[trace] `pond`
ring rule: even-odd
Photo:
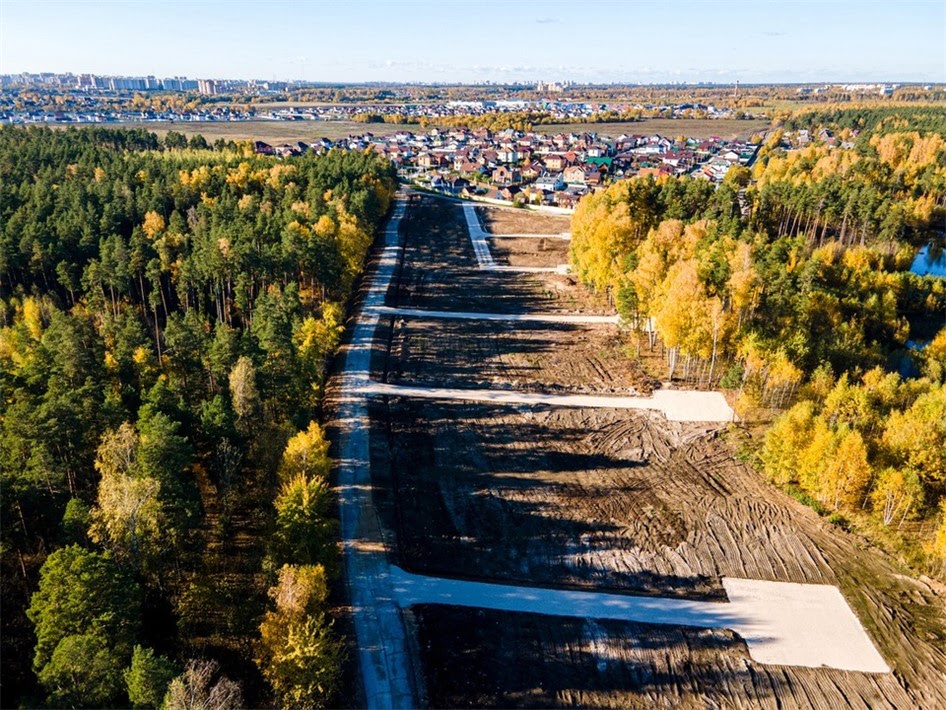
[[[929,276],[946,277],[946,250],[939,248],[935,248],[930,245],[925,245],[917,254],[910,269],[912,273],[922,276],[931,275]]]

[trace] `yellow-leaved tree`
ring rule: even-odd
[[[802,401],[780,416],[766,434],[761,456],[766,475],[774,482],[783,485],[798,481],[798,462],[800,453],[804,450],[811,440],[811,433],[814,426],[814,416],[812,402]]]
[[[815,417],[807,445],[800,452],[798,458],[798,478],[801,488],[811,494],[817,496],[822,487],[822,483],[827,466],[833,458],[837,443],[835,436],[823,419]]]
[[[300,475],[310,478],[315,477],[327,478],[331,468],[331,461],[328,455],[329,443],[321,427],[314,421],[309,424],[308,429],[299,432],[289,440],[284,451],[279,471],[280,480],[287,482]]]
[[[930,557],[934,567],[938,570],[940,575],[946,575],[946,496],[939,501],[939,522],[933,538],[927,546],[926,550]]]
[[[901,525],[923,499],[923,490],[915,473],[907,469],[888,467],[879,473],[877,480],[871,492],[871,500],[875,514],[879,517],[884,527],[889,525],[898,517]]]
[[[925,487],[941,490],[946,480],[946,385],[937,385],[928,392],[920,395],[906,411],[893,411],[887,420],[883,435],[883,441],[897,460],[916,472]]]
[[[280,569],[278,583],[268,591],[275,607],[266,612],[261,623],[257,662],[264,676],[273,688],[280,706],[306,710],[329,707],[340,686],[344,646],[334,631],[325,613],[325,605],[328,594],[325,571],[321,565],[285,565]]]
[[[856,429],[839,432],[839,441],[835,452],[824,469],[818,497],[820,501],[836,510],[853,510],[861,506],[864,500],[864,494],[871,480],[872,469],[868,461],[866,445],[860,433]]]

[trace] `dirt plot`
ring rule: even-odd
[[[614,311],[603,298],[597,297],[581,286],[572,277],[556,274],[523,275],[512,273],[482,271],[478,268],[461,206],[425,195],[409,212],[402,225],[405,242],[404,263],[389,296],[388,305],[399,307],[501,313],[568,313],[610,314]],[[499,240],[491,240],[491,247]]]
[[[562,264],[567,264],[569,259],[569,242],[562,240],[539,238],[503,238],[489,240],[489,244],[492,255],[497,263],[515,266],[527,266],[556,267]]]
[[[476,211],[481,223],[486,231],[495,234],[535,233],[540,234],[559,234],[571,231],[570,218],[559,215],[550,215],[522,209],[510,208],[497,208],[477,207]]]
[[[469,574],[507,582],[531,582],[703,598],[724,598],[720,575],[786,581],[833,583],[834,575],[809,538],[792,527],[789,513],[757,499],[760,487],[732,477],[741,472],[707,425],[667,423],[659,414],[592,409],[484,407],[475,405],[397,400],[387,410],[403,519],[412,522],[425,510],[425,523],[398,530],[405,564],[420,573]],[[746,520],[759,519],[759,530],[747,529]]]
[[[394,384],[451,387],[509,388],[523,391],[638,394],[650,394],[655,382],[644,377],[625,354],[625,349],[616,326],[592,326],[565,324],[431,320],[415,318],[396,318],[387,381]]]
[[[946,707],[946,636],[942,584],[908,578],[892,560],[775,489],[735,457],[723,431],[714,425],[669,422],[654,412],[491,405],[378,396],[371,403],[371,462],[375,503],[396,563],[412,572],[485,581],[724,601],[723,577],[837,585],[894,673],[881,675],[757,664],[739,637],[728,630],[700,630],[441,607],[418,607],[411,613],[429,701],[432,706],[755,707]],[[374,378],[417,383],[530,387],[609,387],[636,376],[609,357],[592,360],[615,326],[576,329],[547,325],[406,320],[382,318],[372,367]],[[608,307],[562,276],[557,292],[552,277],[478,271],[460,208],[427,199],[405,222],[406,252],[388,306],[494,312],[606,312]]]
[[[805,705],[829,708],[840,693],[856,705],[944,706],[946,693],[942,597],[930,585],[900,576],[895,566],[857,538],[842,532],[767,484],[737,460],[712,427],[667,423],[657,414],[603,410],[486,407],[463,404],[397,400],[375,406],[376,427],[385,431],[386,449],[377,463],[392,487],[388,515],[403,565],[419,573],[480,578],[494,581],[724,600],[721,576],[839,585],[896,675],[883,680],[864,674],[826,672],[823,681],[806,681],[811,672],[793,667],[776,670],[746,661],[729,670],[721,660],[721,682],[735,704],[756,705],[772,695],[772,677],[809,696]],[[556,675],[539,661],[550,654],[544,643],[509,645],[501,638],[457,624],[500,665],[515,663],[517,676],[537,686],[554,687]],[[620,706],[635,700],[633,685],[586,697],[584,704]],[[641,649],[599,639],[601,652],[633,668]],[[665,704],[702,702],[685,670]],[[555,637],[554,624],[545,633],[561,657],[569,658],[571,639]],[[502,695],[493,704],[530,704],[525,697]],[[669,649],[655,649],[646,661],[652,664],[672,654]],[[454,705],[453,697],[431,695],[433,705]],[[686,655],[673,661],[683,669],[694,660]],[[526,668],[546,668],[534,678]],[[438,678],[429,675],[428,686],[436,689]],[[512,614],[503,624],[521,623]]]
[[[595,621],[434,606],[415,609],[421,653],[424,663],[429,704],[433,707],[526,707],[705,708],[709,707],[772,708],[911,707],[911,700],[891,675],[876,676],[832,670],[759,666],[752,663],[740,638],[728,630],[702,630],[605,621]],[[514,663],[496,652],[499,647],[521,649]]]

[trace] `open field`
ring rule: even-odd
[[[300,140],[310,142],[323,137],[334,140],[352,135],[359,135],[370,132],[376,135],[388,135],[403,130],[416,130],[418,126],[409,126],[394,124],[368,124],[344,121],[234,121],[230,122],[155,122],[111,124],[129,128],[142,128],[162,136],[171,130],[181,133],[189,137],[198,134],[202,135],[211,143],[219,138],[231,140],[260,140],[271,144],[294,143]]]
[[[932,580],[909,578],[893,561],[774,488],[734,455],[724,425],[671,421],[654,412],[374,396],[369,401],[371,494],[390,562],[413,574],[500,584],[657,596],[674,600],[725,603],[732,592],[722,578],[829,585],[839,589],[893,673],[867,673],[762,663],[750,656],[743,638],[729,630],[576,618],[549,608],[549,615],[423,604],[401,608],[421,685],[418,701],[432,706],[609,707],[941,707],[946,705],[946,633],[943,622],[944,587]],[[371,353],[371,378],[378,382],[528,391],[596,391],[657,386],[620,355],[621,341],[613,324],[460,320],[381,311]],[[385,302],[393,308],[519,313],[607,314],[607,306],[564,275],[493,272],[479,268],[461,206],[423,196],[410,207],[403,222],[404,257]]]

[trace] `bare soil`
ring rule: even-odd
[[[476,387],[505,388],[528,391],[583,393],[650,394],[656,382],[642,376],[639,369],[628,359],[616,326],[598,326],[520,322],[497,322],[396,318],[387,381],[396,384],[450,387]]]
[[[388,306],[495,313],[566,313],[611,314],[613,310],[604,298],[596,296],[578,284],[573,277],[556,274],[523,275],[479,270],[471,243],[461,205],[423,195],[401,223],[406,235],[403,267],[389,297]],[[499,240],[490,240],[491,250]]]
[[[838,585],[894,672],[882,675],[754,664],[740,638],[727,630],[697,630],[441,607],[418,607],[411,613],[430,706],[482,706],[701,707],[946,707],[946,635],[941,584],[909,578],[892,560],[775,489],[735,456],[726,432],[710,425],[671,423],[654,412],[491,405],[392,398],[372,402],[372,465],[376,504],[400,565],[415,572],[530,585],[584,588],[702,599],[725,599],[721,576]],[[630,361],[619,361],[613,326],[579,328],[384,319],[373,365],[376,377],[401,382],[509,387],[618,388],[647,382]],[[458,207],[427,198],[404,223],[407,245],[394,305],[452,310],[530,311],[607,309],[571,281],[549,295],[549,277],[477,272]]]
[[[497,263],[515,266],[527,266],[556,267],[563,264],[567,264],[569,260],[569,242],[559,239],[531,238],[515,238],[490,239],[489,243],[492,255]]]
[[[564,216],[544,214],[524,209],[508,208],[494,208],[478,207],[476,211],[481,223],[486,231],[495,234],[514,234],[519,233],[534,234],[558,234],[571,231],[570,218]]]
[[[436,707],[538,708],[557,707],[643,708],[843,708],[912,707],[911,700],[892,676],[876,676],[831,670],[761,666],[752,663],[740,638],[726,629],[707,630],[493,612],[452,607],[415,608],[422,657],[428,674],[428,687],[438,689],[429,702]],[[495,655],[497,646],[520,650],[514,661]],[[859,688],[852,696],[849,688]]]

